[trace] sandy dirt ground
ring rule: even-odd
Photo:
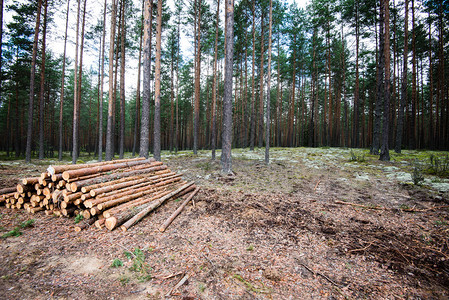
[[[355,151],[356,161],[352,160],[349,149],[276,148],[271,151],[271,164],[263,164],[263,150],[233,150],[233,175],[221,175],[219,161],[210,161],[210,152],[202,151],[196,156],[184,151],[176,155],[164,154],[163,160],[171,170],[184,174],[185,180],[194,180],[201,189],[194,199],[163,234],[158,231],[159,226],[180,204],[179,199],[168,202],[126,232],[101,230],[91,228],[75,233],[73,218],[61,218],[0,207],[0,234],[5,234],[23,222],[32,219],[36,220],[32,227],[21,229],[22,236],[0,238],[0,299],[321,299],[449,299],[449,179],[428,175],[420,186],[411,183],[412,161],[419,160],[425,162],[429,153],[406,151],[401,155],[393,155],[391,162],[381,162],[363,150]],[[16,185],[17,179],[40,174],[52,160],[30,165],[20,161],[1,161],[0,166],[0,188]]]

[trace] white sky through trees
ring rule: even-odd
[[[50,24],[47,30],[47,49],[57,56],[63,55],[67,0],[54,0],[57,4],[52,10],[54,23]],[[86,73],[92,71],[97,72],[98,68],[98,59],[101,33],[99,33],[91,39],[85,38],[85,42],[83,60],[83,69]],[[70,0],[70,9],[67,48],[67,65],[66,75],[68,74],[67,70],[73,69],[73,65],[75,54],[75,37],[77,0]],[[126,80],[125,78],[127,100],[135,93],[137,82],[137,65],[138,51],[132,53],[128,51],[126,54]],[[104,0],[87,0],[86,27],[86,32],[88,32],[103,19],[103,10]],[[187,37],[185,33],[181,33],[181,53],[186,60],[193,59],[193,38]],[[4,0],[4,18],[3,22],[4,34],[7,32],[6,24],[12,20],[12,13],[7,11],[6,7],[11,4],[24,2],[24,0]],[[283,0],[284,3],[290,4],[294,2],[300,7],[305,8],[310,0]],[[222,21],[220,25],[223,27],[224,21],[224,5],[222,5],[220,12]],[[176,0],[168,0],[168,5],[173,12]],[[135,8],[141,9],[141,0],[133,0]],[[106,20],[106,28],[108,33],[110,26],[110,11]],[[205,0],[208,1],[214,14],[215,8],[215,1],[209,0]],[[107,93],[108,83],[108,79],[106,76],[104,84],[105,89],[104,92]],[[94,87],[97,83],[97,76],[92,76]],[[107,37],[106,42],[106,49],[109,49],[109,41]],[[111,0],[106,0],[109,5]],[[164,31],[163,33],[163,44],[164,42]],[[41,40],[42,35],[38,36]]]

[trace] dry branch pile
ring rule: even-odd
[[[25,209],[32,214],[43,210],[47,215],[66,216],[72,216],[83,215],[83,221],[75,228],[76,232],[93,224],[99,228],[105,227],[111,230],[120,226],[123,232],[139,221],[146,215],[161,205],[167,200],[174,197],[179,197],[196,189],[193,182],[187,183],[181,179],[182,174],[177,174],[169,170],[166,165],[153,159],[136,158],[85,164],[51,166],[39,177],[27,178],[20,180],[16,187],[0,189],[0,204],[5,204],[7,208],[16,209]]]

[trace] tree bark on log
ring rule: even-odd
[[[199,188],[197,187],[180,206],[163,224],[159,229],[160,232],[164,232],[166,229],[173,221],[182,211],[184,208],[196,194],[199,190]]]
[[[6,188],[0,189],[0,195],[9,194],[17,191],[17,187],[9,187],[11,188]]]
[[[126,214],[130,212],[124,212],[126,211],[152,201],[166,195],[167,194],[171,192],[171,190],[159,190],[153,194],[148,197],[144,197],[133,200],[104,211],[102,215],[103,215],[106,219],[113,216],[119,217],[123,214]],[[131,216],[127,217],[130,218]]]
[[[96,218],[89,218],[91,219],[83,220],[80,222],[82,223],[74,227],[75,232],[80,232],[80,231],[89,227],[96,222]]]
[[[169,194],[150,203],[140,210],[140,212],[135,215],[121,226],[122,231],[125,231],[138,222],[143,218],[150,212],[157,208],[161,205],[167,200],[179,193],[188,188],[195,183],[191,182],[184,185],[178,189]]]
[[[52,175],[65,172],[66,171],[74,170],[92,167],[95,167],[103,165],[115,164],[120,163],[134,161],[144,160],[147,158],[139,157],[138,158],[126,159],[117,160],[100,162],[90,164],[86,164],[64,165],[49,166],[46,171]],[[150,158],[150,160],[154,161],[155,160]]]
[[[64,180],[68,181],[69,179],[83,176],[101,173],[124,168],[128,168],[133,166],[152,163],[151,159],[146,160],[142,160],[126,162],[113,164],[102,165],[100,166],[90,167],[74,170],[64,171],[62,176]]]
[[[159,194],[154,195],[151,197],[145,197],[142,199],[137,199],[133,201],[129,202],[113,208],[113,209],[103,212],[103,215],[106,219],[105,225],[109,230],[113,230],[116,227],[120,225],[132,217],[143,208],[150,202],[158,199],[167,195],[171,193],[171,191],[166,191]]]
[[[30,178],[25,178],[21,180],[23,185],[33,185],[39,182],[39,178],[41,177],[34,177]],[[1,189],[0,192],[1,194]]]
[[[138,179],[142,177],[138,176],[133,176],[131,177],[127,177],[116,180],[105,182],[100,183],[82,187],[81,190],[83,193],[87,193],[94,189],[100,188],[106,186],[110,184],[115,184]]]
[[[134,171],[122,172],[122,173],[107,175],[86,180],[79,181],[75,182],[71,185],[71,192],[75,192],[80,188],[84,186],[87,186],[99,183],[110,181],[127,177],[150,173],[161,170],[166,169],[167,169],[167,166],[163,165],[157,165],[159,166],[152,167],[145,169]]]

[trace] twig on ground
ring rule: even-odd
[[[386,210],[388,209],[386,208],[377,206],[373,206],[358,204],[349,202],[341,201],[338,200],[334,202],[337,204],[348,205],[369,209]]]
[[[172,288],[165,296],[165,297],[169,297],[172,293],[175,290],[181,286],[189,279],[190,276],[191,275],[187,274],[175,285],[176,286]]]
[[[166,276],[160,278],[165,280],[168,279],[169,279],[173,277],[175,277],[179,275],[183,275],[185,273],[181,271],[181,272],[176,273]]]
[[[315,186],[314,189],[314,191],[315,193],[318,186],[321,181],[322,180],[318,180],[318,181]]]
[[[374,241],[373,241],[369,243],[368,244],[366,247],[358,249],[349,250],[348,253],[363,251],[367,250],[370,246],[376,242]]]
[[[310,272],[315,275],[318,275],[322,277],[329,282],[339,288],[340,286],[327,276],[326,275],[319,272],[313,270],[304,263],[298,260],[298,263],[308,270]]]

